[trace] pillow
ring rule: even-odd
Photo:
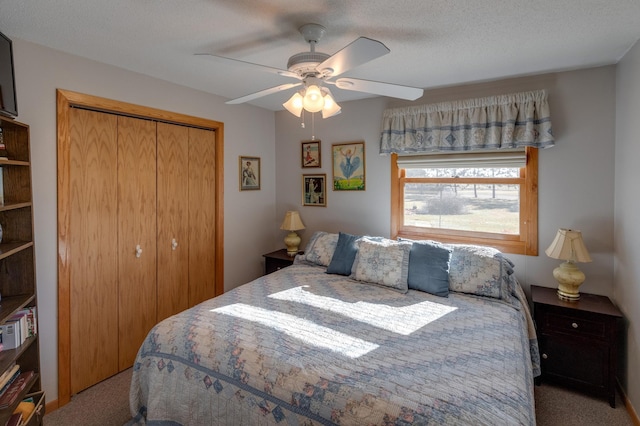
[[[419,241],[412,244],[409,258],[408,281],[408,288],[422,291],[443,297],[448,297],[449,291],[449,273],[452,250],[439,243],[431,241]]]
[[[404,293],[408,292],[408,285],[407,280],[408,274],[409,256],[411,248],[411,243],[401,242],[390,240],[374,241],[367,238],[361,238],[358,242],[358,250],[353,263],[351,278],[360,281],[368,282],[381,285]]]
[[[355,259],[358,249],[357,240],[361,237],[341,232],[340,232],[334,253],[326,272],[331,274],[350,275],[353,263]]]
[[[321,231],[317,231],[313,235],[311,239],[305,248],[304,259],[308,262],[322,266],[328,266],[332,259],[338,240],[338,234],[329,233]]]
[[[501,252],[494,248],[474,245],[453,244],[448,246],[453,249],[451,258],[449,276],[450,290],[459,292],[511,301],[512,281],[509,276],[513,273],[513,263],[503,256]]]

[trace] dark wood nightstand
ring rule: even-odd
[[[286,249],[282,249],[263,255],[265,258],[265,275],[286,267],[292,265],[294,260],[294,257],[289,256]]]
[[[618,320],[623,316],[607,297],[580,293],[580,301],[569,302],[558,299],[555,288],[531,286],[531,291],[541,357],[542,375],[541,379],[556,382],[583,391],[608,398],[611,407],[615,407],[615,386],[618,340]]]

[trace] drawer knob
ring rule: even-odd
[[[575,330],[576,329],[578,328],[578,324],[574,322],[573,321],[572,326]]]
[[[542,356],[543,359],[547,359],[548,357],[546,353],[543,353]]]

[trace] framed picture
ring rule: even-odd
[[[303,174],[303,186],[302,184],[303,191],[302,198],[303,206],[319,206],[326,207],[326,174]]]
[[[260,190],[260,170],[261,166],[259,157],[239,156],[239,174],[240,190]]]
[[[347,143],[333,144],[332,151],[333,188],[335,191],[352,190],[365,190],[365,163],[364,142]]]
[[[320,141],[307,141],[302,143],[302,155],[301,159],[302,163],[302,168],[316,168],[321,167],[321,158]]]

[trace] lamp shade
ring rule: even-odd
[[[550,245],[545,251],[546,255],[552,258],[570,261],[571,262],[590,262],[592,261],[583,241],[581,231],[561,228],[557,232],[556,236]]]
[[[305,229],[305,227],[301,219],[298,211],[287,211],[284,219],[280,229],[290,231],[294,231],[298,230]]]
[[[288,101],[283,104],[283,105],[289,112],[300,118],[303,107],[303,99],[302,95],[297,91]]]
[[[326,93],[324,97],[324,105],[322,111],[322,115],[323,119],[331,117],[340,113],[342,108],[336,103],[328,89],[325,88]]]
[[[304,109],[310,112],[317,112],[321,111],[324,105],[324,99],[320,89],[317,85],[310,85],[306,90],[303,100]]]

